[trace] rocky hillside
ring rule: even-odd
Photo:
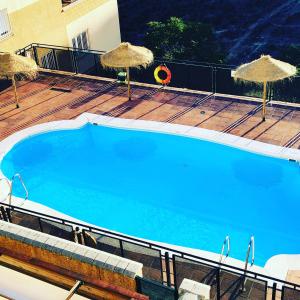
[[[164,20],[172,16],[182,17],[187,20],[198,21],[211,24],[214,28],[216,32],[217,39],[223,47],[228,56],[228,62],[235,64],[245,62],[257,57],[261,54],[273,54],[276,58],[280,53],[281,49],[291,44],[300,44],[300,0],[274,0],[270,1],[260,0],[155,0],[118,0],[119,6],[122,39],[128,41],[138,44],[143,44],[143,37],[145,33],[147,22],[157,20]]]

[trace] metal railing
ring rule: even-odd
[[[247,83],[236,81],[231,77],[231,70],[237,67],[233,65],[225,65],[203,62],[171,60],[164,60],[157,58],[152,65],[146,69],[137,70],[131,69],[131,76],[134,81],[154,84],[155,82],[153,75],[154,70],[158,64],[166,64],[172,72],[172,79],[170,86],[225,94],[262,97],[262,89],[260,85],[253,83]],[[86,50],[75,48],[33,43],[17,51],[18,54],[31,56],[41,68],[71,72],[111,78],[117,78],[116,71],[105,69],[101,66],[100,57],[105,51],[90,50]],[[295,76],[291,81],[290,79],[268,84],[268,99],[292,102],[300,102],[300,76]]]
[[[144,278],[169,287],[177,291],[183,279],[188,278],[211,285],[212,289],[213,299],[219,299],[237,292],[242,294],[251,293],[246,298],[250,300],[266,299],[267,294],[271,294],[274,296],[283,295],[282,300],[293,299],[288,297],[293,293],[300,296],[300,285],[272,277],[249,270],[240,268],[202,257],[183,252],[171,247],[166,247],[159,244],[150,242],[118,233],[73,221],[56,217],[7,204],[0,205],[0,219],[43,232],[70,240],[133,260],[141,262],[144,266],[143,271]],[[244,283],[246,288],[242,289]],[[257,298],[259,293],[261,296]]]

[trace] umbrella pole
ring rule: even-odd
[[[12,82],[14,89],[14,93],[16,104],[16,108],[19,108],[19,99],[18,97],[16,83],[15,77],[13,74],[12,78]]]
[[[262,120],[265,121],[266,117],[266,103],[267,87],[267,82],[262,83],[264,84],[263,89],[263,103],[262,116]]]
[[[131,100],[131,94],[130,79],[130,72],[128,67],[127,70],[127,76],[128,90],[128,100]]]

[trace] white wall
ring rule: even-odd
[[[88,32],[89,45],[91,50],[99,50],[106,51],[118,46],[121,40],[118,9],[117,0],[110,0],[100,6],[100,7],[71,23],[67,26],[67,30],[69,42],[70,47],[72,47],[72,38],[84,31],[87,30]]]
[[[35,2],[40,1],[38,0],[0,0],[0,9],[8,8],[8,13],[10,13],[14,11],[18,10],[26,6],[34,3]]]

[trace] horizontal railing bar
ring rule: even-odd
[[[68,50],[72,51],[73,50],[77,51],[92,52],[96,52],[93,54],[102,54],[107,52],[105,51],[89,49],[77,48],[72,47],[60,46],[48,44],[33,43],[28,46],[35,47],[45,48],[58,49]]]
[[[238,67],[237,65],[222,64],[206,62],[201,61],[179,60],[168,60],[160,58],[158,58],[153,61],[159,63],[173,63],[179,65],[193,66],[198,67],[211,68],[215,69],[230,70],[234,69]],[[74,52],[81,52],[93,54],[98,54],[100,55],[106,53],[106,51],[97,50],[91,49],[86,49],[70,47],[54,45],[50,44],[32,43],[27,46],[17,51],[18,52],[29,49],[35,47],[45,48],[56,49],[60,49],[69,51]],[[296,78],[300,78],[300,76],[293,76]]]
[[[86,49],[70,47],[63,46],[59,46],[50,44],[33,43],[23,48],[22,49],[22,50],[28,47],[32,47],[51,48],[55,48],[59,49],[80,51],[97,53],[101,54],[106,53],[106,51],[90,49],[86,50]],[[201,65],[205,67],[210,66],[223,66],[221,67],[227,66],[228,68],[233,67],[235,66],[231,65],[225,65],[213,63],[204,62],[184,60],[168,60],[160,58],[158,58],[154,61],[161,62],[167,62],[171,63],[184,64],[189,65],[187,64],[194,65]]]
[[[203,65],[201,64],[209,65],[214,67],[218,67],[218,66],[222,67],[235,68],[237,67],[237,65],[225,64],[216,63],[200,61],[189,60],[179,59],[175,59],[171,60],[168,60],[174,62],[179,62],[195,64],[199,64]],[[161,58],[157,58],[161,60],[163,59]]]
[[[90,49],[74,48],[60,46],[56,46],[44,44],[33,44],[33,47],[36,47],[46,49],[50,49],[65,50],[73,52],[81,52],[91,54],[96,54],[100,55],[106,53],[105,51],[95,50]],[[154,60],[154,62],[161,63],[168,63],[172,64],[173,63],[178,65],[182,65],[200,67],[208,68],[212,68],[215,66],[208,64],[210,63],[201,63],[195,62],[179,61],[167,60],[159,58],[158,58]]]

